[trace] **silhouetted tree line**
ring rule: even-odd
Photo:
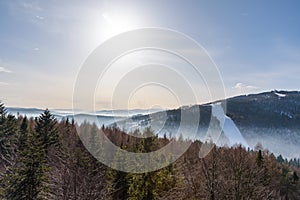
[[[94,157],[105,154],[111,154],[114,159],[114,165],[129,165],[128,160],[119,156],[120,151],[112,152],[103,152],[104,143],[98,131],[102,130],[109,139],[123,150],[141,153],[152,152],[166,145],[172,140],[178,143],[192,142],[180,138],[157,137],[149,127],[142,132],[137,130],[129,135],[117,128],[103,127],[99,128],[95,125],[87,122],[77,125],[73,120],[65,119],[58,122],[47,109],[37,118],[30,118],[19,116],[15,117],[7,113],[4,105],[0,103],[0,199],[28,200],[39,199],[75,199],[79,200],[112,199],[148,200],[153,199],[282,199],[300,199],[299,167],[297,158],[287,162],[282,156],[276,157],[261,148],[253,151],[247,150],[240,146],[230,147],[218,147],[211,143],[202,143],[194,140],[188,150],[174,163],[162,169],[153,172],[141,173],[127,173],[110,168],[97,161]],[[199,158],[200,147],[213,149],[205,158]],[[89,144],[88,148],[93,151],[93,157],[87,150],[83,144]],[[80,138],[76,130],[80,130]],[[155,159],[169,159],[160,157]],[[145,138],[135,136],[148,136]]]

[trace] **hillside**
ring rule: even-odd
[[[207,134],[208,127],[210,122],[214,124],[219,124],[221,119],[225,120],[220,124],[224,124],[223,131],[217,143],[223,145],[225,144],[230,146],[236,143],[241,143],[246,147],[248,146],[252,148],[259,142],[266,148],[278,155],[282,154],[287,157],[300,157],[300,92],[294,91],[271,91],[258,94],[244,95],[231,98],[221,101],[208,104],[185,107],[164,112],[159,112],[148,115],[135,116],[120,122],[113,124],[113,126],[119,126],[128,131],[138,128],[143,130],[146,127],[150,126],[155,130],[157,134],[171,136],[178,131],[179,126],[181,122],[181,112],[187,112],[191,114],[190,117],[195,117],[195,111],[199,110],[200,120],[196,138],[202,140],[208,139]],[[220,117],[212,111],[213,106],[216,105],[224,107],[226,101],[226,115]],[[184,137],[193,137],[190,132],[190,128],[186,123],[182,133]],[[157,126],[158,125],[163,118],[163,125]],[[194,124],[189,125],[194,127]]]
[[[95,113],[81,112],[75,113],[75,120],[80,124],[86,121],[93,123],[94,122],[112,127],[117,127],[128,132],[132,132],[137,129],[143,130],[150,126],[158,135],[172,137],[180,130],[177,137],[181,134],[186,138],[198,139],[202,141],[210,140],[213,135],[215,137],[213,141],[220,145],[225,145],[230,146],[239,143],[246,147],[254,148],[257,143],[261,143],[266,148],[277,155],[281,154],[287,158],[300,157],[300,92],[296,91],[273,91],[256,94],[242,95],[226,99],[226,101],[219,101],[202,105],[186,106],[176,109],[163,111],[153,110],[134,110],[98,111]],[[40,109],[8,108],[8,113],[26,115],[30,117],[36,117],[43,111]],[[73,118],[72,110],[53,110],[52,113],[58,120],[65,118]],[[185,113],[185,123],[181,121],[182,113]],[[213,127],[207,135],[210,122]],[[194,123],[195,119],[200,118],[199,123]],[[218,139],[218,133],[222,128],[222,133]],[[224,124],[221,128],[219,124]]]

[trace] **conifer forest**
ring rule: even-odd
[[[5,106],[1,103],[0,110],[0,199],[25,200],[43,199],[82,200],[107,199],[118,200],[183,199],[208,199],[212,200],[221,199],[237,200],[242,199],[300,199],[299,160],[295,159],[286,160],[280,155],[276,156],[259,145],[254,150],[246,149],[239,145],[231,147],[219,147],[213,144],[203,143],[194,140],[189,148],[176,162],[156,171],[144,173],[127,173],[109,168],[97,160],[87,151],[77,133],[77,129],[84,130],[84,139],[89,140],[90,148],[94,148],[96,153],[110,153],[101,151],[101,139],[97,133],[100,129],[96,125],[85,122],[79,125],[69,118],[58,121],[47,109],[36,118],[29,118],[22,116],[13,116],[7,113]],[[129,135],[119,129],[101,126],[102,130],[111,141],[122,149],[133,152],[149,152],[154,151],[169,143],[171,138],[165,137],[157,137],[149,127],[142,132],[136,130],[134,134],[146,134],[153,137],[140,138]],[[212,149],[206,157],[199,159],[199,150],[202,145],[212,145]],[[178,137],[175,142],[189,142]],[[128,164],[125,160],[115,163],[124,165]]]

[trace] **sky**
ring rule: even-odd
[[[226,97],[242,94],[255,93],[276,89],[281,90],[300,90],[300,20],[300,1],[249,1],[216,1],[212,0],[188,1],[165,0],[159,1],[134,0],[130,1],[60,1],[56,0],[44,1],[7,0],[0,3],[0,99],[7,107],[63,108],[67,109],[72,108],[74,86],[78,74],[83,64],[93,50],[107,40],[121,33],[135,29],[147,27],[167,28],[178,31],[192,38],[205,49],[218,68],[224,83]],[[165,107],[176,107],[176,97],[155,89],[157,85],[151,88],[145,88],[145,92],[137,91],[135,97],[126,101],[131,103],[130,108],[148,108],[152,106]],[[143,98],[147,92],[147,99],[153,99],[147,103],[143,103]],[[98,109],[107,109],[106,104],[99,104]],[[156,93],[163,93],[158,99]],[[123,106],[117,105],[113,108],[120,108]]]

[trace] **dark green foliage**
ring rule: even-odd
[[[53,115],[51,115],[50,111],[47,109],[46,109],[37,120],[37,122],[35,130],[42,141],[43,145],[44,143],[45,145],[46,150],[50,145],[55,144],[58,142],[58,134],[56,126],[57,122]]]
[[[258,167],[261,167],[263,163],[262,151],[260,149],[257,153],[256,163]]]
[[[25,147],[26,146],[28,127],[28,121],[26,116],[25,116],[22,121],[21,126],[20,124],[19,140],[19,146],[18,144],[19,148],[18,151],[22,151]]]
[[[176,183],[174,166],[170,164],[170,166],[160,170],[153,172],[142,173],[138,174],[132,173],[127,173],[120,171],[109,169],[107,175],[107,191],[109,195],[110,199],[135,199],[140,200],[154,199],[158,199],[162,193],[169,191]],[[124,140],[120,144],[121,148],[124,150],[142,153],[154,151],[158,149],[160,145],[160,140],[153,132],[149,127],[142,134],[147,137],[145,138],[137,140],[128,138]],[[122,165],[129,165],[126,159],[120,156],[119,151],[117,151],[115,157],[114,167],[119,169],[123,167]],[[141,166],[136,165],[132,168],[137,168]],[[135,132],[134,135],[138,135],[141,133]],[[154,157],[150,159],[156,159],[159,157]],[[130,141],[135,141],[134,143],[130,143]],[[118,133],[121,135],[123,133]],[[166,142],[162,140],[161,142]]]
[[[17,132],[18,131],[17,126],[17,121],[14,116],[6,114],[6,110],[2,103],[0,105],[0,155],[0,164],[7,165],[11,165],[16,152]]]
[[[49,180],[48,173],[50,169],[48,162],[48,149],[51,145],[55,144],[58,140],[57,131],[55,126],[57,122],[47,109],[39,118],[36,125],[35,130],[28,129],[28,123],[26,117],[22,120],[20,128],[19,146],[17,162],[12,168],[11,172],[8,174],[7,181],[6,195],[7,199],[46,199],[48,190]]]
[[[281,156],[283,155],[280,155],[276,158],[279,163],[283,163],[284,161],[283,157]]]
[[[293,173],[293,179],[295,182],[299,180],[299,178],[295,170]]]
[[[0,102],[0,116],[2,117],[3,116],[4,117],[7,113],[6,109],[3,103]]]
[[[17,121],[14,116],[8,115],[7,116],[6,109],[2,103],[0,103],[0,199],[2,199],[4,194],[5,184],[5,177],[6,175],[9,171],[10,167],[14,165],[16,154],[17,144],[17,138],[18,132],[17,125]]]
[[[140,174],[128,174],[127,176],[129,184],[128,193],[128,199],[133,200],[139,200],[158,199],[160,194],[169,190],[174,186],[176,181],[173,177],[174,173],[172,164],[171,166],[162,169],[154,172],[148,172]],[[158,149],[159,145],[159,139],[150,128],[146,128],[143,134],[146,138],[141,142],[141,147],[140,151],[144,153],[154,151]],[[150,159],[158,159],[156,156]],[[149,161],[152,162],[154,161]]]
[[[11,174],[9,174],[8,181],[8,185],[7,189],[6,194],[7,199],[19,200],[24,199],[32,200],[37,199],[45,199],[45,195],[47,191],[46,185],[44,185],[47,179],[46,175],[48,168],[46,158],[45,145],[38,139],[37,133],[33,131],[29,131],[27,139],[24,147],[19,155],[18,163],[14,167]]]
[[[128,175],[126,172],[116,170],[112,169],[109,169],[107,172],[107,191],[111,199],[116,200],[124,200],[128,198],[128,194],[127,192],[129,188]],[[127,164],[125,159],[119,156],[118,152],[117,151],[115,158],[114,168],[119,168],[123,167],[118,165],[125,165]],[[125,150],[126,150],[126,147],[122,145],[121,148]]]
[[[8,164],[13,164],[11,163],[15,154],[16,146],[16,138],[17,134],[16,123],[16,119],[12,116],[8,115],[10,116],[5,117],[1,117],[0,122],[0,157],[1,163]]]
[[[143,148],[142,152],[147,153],[147,152],[151,152],[157,149],[158,147],[158,138],[150,128],[146,128],[143,134],[144,134],[145,140],[144,138],[143,144]]]

